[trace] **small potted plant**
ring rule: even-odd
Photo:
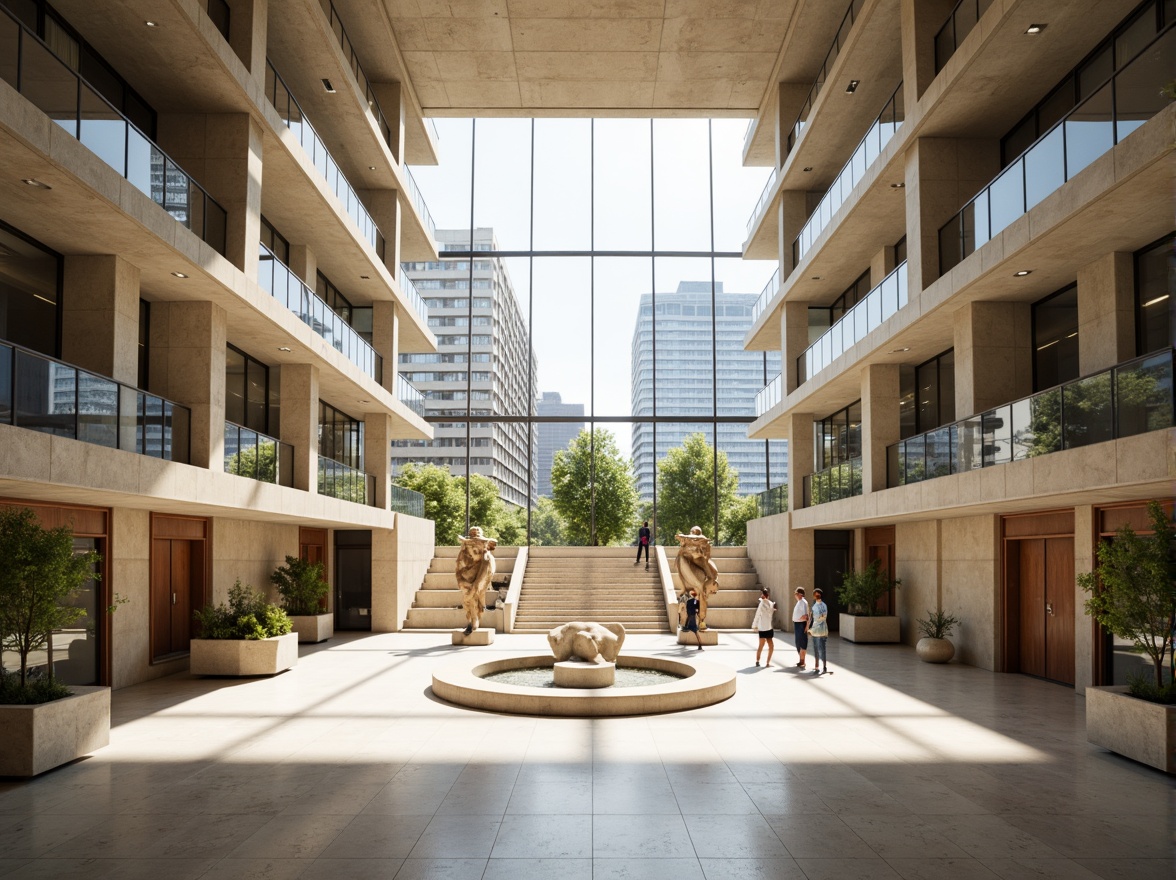
[[[285,556],[285,565],[276,568],[270,579],[281,597],[286,612],[289,616],[300,643],[319,643],[333,636],[333,614],[325,610],[325,600],[329,592],[329,585],[324,577],[324,568],[321,562],[312,563],[293,556]]]
[[[1176,624],[1176,544],[1172,524],[1161,505],[1154,500],[1147,506],[1153,534],[1140,536],[1128,524],[1119,529],[1113,542],[1100,542],[1096,550],[1097,570],[1078,575],[1078,585],[1091,596],[1085,603],[1085,609],[1105,630],[1130,643],[1133,651],[1147,655],[1152,662],[1153,676],[1134,676],[1126,686],[1092,687],[1086,688],[1087,741],[1169,773],[1176,773],[1176,686],[1172,669],[1165,676],[1164,659],[1171,655]]]
[[[89,580],[97,577],[93,569],[99,560],[97,552],[74,554],[72,530],[66,526],[46,530],[31,509],[5,507],[0,510],[0,643],[19,657],[19,673],[0,670],[0,776],[34,776],[108,745],[110,722],[110,688],[93,686],[68,686],[53,677],[52,633],[78,622],[86,610],[65,603]],[[30,654],[46,652],[45,672],[30,669]]]
[[[886,595],[901,584],[901,580],[891,578],[882,569],[881,560],[874,560],[864,570],[845,572],[838,597],[848,610],[839,614],[840,638],[857,643],[897,643],[900,639],[899,618],[894,615],[882,615],[878,613],[878,602]]]
[[[953,657],[955,652],[954,645],[948,638],[960,623],[958,618],[941,610],[932,611],[928,609],[926,618],[918,621],[918,626],[923,635],[916,645],[916,651],[920,659],[929,663],[948,663]]]
[[[268,602],[263,594],[237,580],[229,592],[228,603],[208,606],[194,613],[202,636],[191,640],[190,672],[200,675],[239,676],[272,675],[294,666],[298,658],[298,635],[292,632],[292,623],[284,610]]]

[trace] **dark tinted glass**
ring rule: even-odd
[[[226,420],[239,425],[243,424],[245,420],[245,358],[243,354],[229,347],[226,352],[226,387],[225,416]]]
[[[1078,354],[1078,310],[1076,285],[1033,305],[1035,389],[1044,389],[1075,378],[1079,375]]]
[[[1176,328],[1176,301],[1171,295],[1176,286],[1176,238],[1170,237],[1136,255],[1137,317],[1139,332],[1139,354],[1146,353],[1172,347]]]

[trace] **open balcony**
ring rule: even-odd
[[[224,472],[286,487],[293,487],[293,469],[294,447],[260,432],[226,421],[224,440]]]
[[[330,458],[319,455],[318,460],[318,494],[369,506],[376,506],[376,477]]]

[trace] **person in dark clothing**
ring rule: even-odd
[[[637,558],[633,565],[639,564],[643,549],[645,554],[645,569],[649,570],[649,547],[651,539],[651,532],[649,528],[649,520],[644,522],[638,533],[637,554]]]
[[[688,594],[685,604],[687,618],[685,624],[682,628],[684,632],[694,632],[698,644],[698,650],[703,650],[699,633],[699,625],[698,618],[700,607],[700,602],[696,590],[691,589]]]

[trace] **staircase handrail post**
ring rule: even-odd
[[[513,633],[516,610],[521,591],[530,548],[524,545],[518,548],[509,584],[507,596],[503,604],[503,628],[506,633]]]

